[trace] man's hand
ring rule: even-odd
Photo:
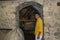
[[[37,38],[38,39],[39,39],[41,32],[39,32]]]

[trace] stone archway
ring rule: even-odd
[[[16,19],[18,28],[20,24],[19,21],[20,23],[19,15],[20,15],[19,11],[20,11],[24,8],[30,6],[30,5],[37,10],[43,20],[43,6],[41,4],[31,1],[29,2],[25,2],[21,4],[18,6],[17,5],[16,12],[16,17],[17,21]],[[23,32],[24,32],[24,31],[23,30]]]

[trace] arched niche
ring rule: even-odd
[[[17,21],[17,25],[18,27],[22,27],[20,26],[20,20],[22,21],[25,21],[25,20],[22,20],[20,19],[20,16],[22,13],[20,11],[22,11],[23,9],[31,7],[31,9],[33,9],[34,11],[37,11],[40,14],[40,16],[42,18],[43,21],[43,6],[41,4],[31,1],[30,2],[25,2],[21,4],[19,6],[17,6],[17,8],[16,8],[16,21]],[[29,30],[26,30],[24,29],[24,30],[22,28],[23,32],[25,33],[26,31],[29,31]],[[33,36],[33,38],[34,38],[33,32],[34,32],[34,30],[32,31],[32,36]],[[29,40],[29,38],[27,39],[27,37],[26,37],[26,40]],[[25,36],[27,36],[26,34],[28,33],[25,34]],[[35,40],[30,38],[32,40]],[[31,35],[29,34],[28,36]],[[31,33],[31,31],[29,33]],[[28,11],[28,10],[27,10]],[[24,27],[23,28],[24,28]]]
[[[19,11],[28,6],[32,5],[35,9],[39,11],[40,14],[42,19],[43,19],[43,6],[40,4],[36,2],[31,1],[29,2],[25,2],[21,4],[19,4],[16,8],[16,17],[17,25],[19,25]]]

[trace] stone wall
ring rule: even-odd
[[[45,0],[44,7],[44,17],[45,21],[44,19],[45,27],[45,36],[46,40],[60,40],[59,36],[60,38],[60,32],[58,31],[60,27],[60,23],[59,19],[60,21],[59,12],[60,14],[59,9],[60,7],[57,6],[57,0]]]
[[[15,19],[15,15],[14,11],[15,13],[14,5],[11,3],[5,3],[3,2],[0,6],[0,28],[11,28],[15,27],[15,22],[16,24]]]
[[[59,16],[60,12],[60,7],[58,5],[57,7],[57,2],[59,2],[60,0],[41,0],[43,1],[39,0],[38,1],[36,0],[31,0],[34,1],[42,5],[43,5],[43,9],[44,19],[44,34],[45,40],[60,40],[60,14]],[[15,1],[11,2],[13,1],[9,1],[5,2],[7,1],[3,2],[0,2],[0,28],[4,28],[13,29],[16,27],[16,15],[15,11],[16,13],[16,8],[18,5],[27,1],[32,1],[30,0],[17,0],[19,1]]]

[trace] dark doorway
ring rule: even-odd
[[[36,20],[34,16],[36,11],[39,15],[40,13],[40,15],[43,20],[43,9],[42,5],[39,4],[35,2],[25,2],[27,3],[23,3],[17,7],[17,13],[16,11],[17,15],[17,23],[22,30],[23,30],[24,34],[25,40],[35,40],[35,38],[34,33]]]
[[[37,12],[37,10],[32,7],[34,6],[29,5],[31,6],[28,6],[24,8],[20,11],[19,10],[20,15],[19,13],[20,24],[20,28],[24,31],[25,40],[34,40],[35,39],[34,36],[35,22],[36,21],[34,17],[34,12]]]
[[[35,21],[36,21],[34,16],[36,11],[38,14],[39,12],[31,5],[29,6],[28,6],[19,11],[19,17],[20,27],[23,31],[24,32],[25,40],[34,40],[35,39],[34,35],[35,25]]]

